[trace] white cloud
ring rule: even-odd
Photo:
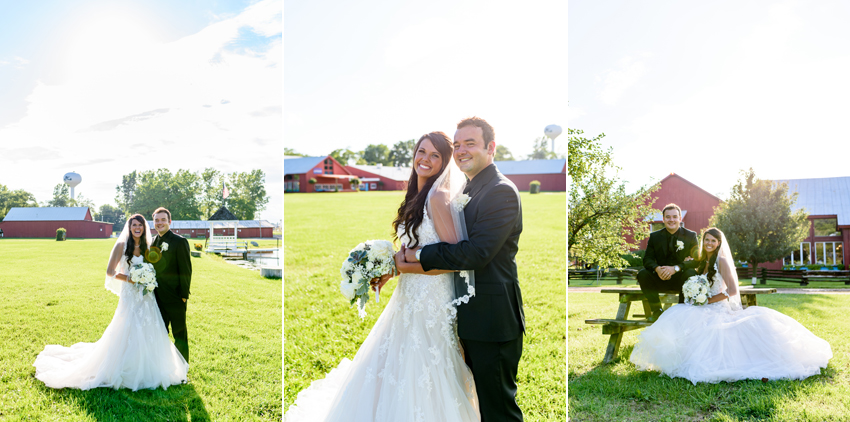
[[[10,188],[30,190],[41,201],[47,201],[64,173],[73,170],[84,176],[77,190],[100,205],[113,202],[115,185],[130,171],[162,168],[199,170],[212,166],[223,172],[244,171],[260,168],[268,174],[280,174],[281,156],[281,80],[282,42],[278,37],[259,49],[248,46],[236,52],[231,46],[243,30],[265,37],[279,36],[282,28],[280,2],[263,1],[251,6],[239,15],[213,24],[195,34],[168,44],[157,44],[147,41],[141,28],[118,32],[95,46],[80,45],[70,50],[68,78],[59,86],[39,83],[27,99],[27,114],[21,120],[0,129],[4,147],[18,152],[0,156],[0,180]],[[282,218],[281,180],[267,178],[266,190],[272,198],[263,216],[270,219]],[[98,23],[105,28],[123,28],[128,23],[114,17]],[[95,181],[114,188],[97,189]],[[17,178],[15,174],[26,174],[27,178]],[[81,40],[91,39],[83,32]],[[37,146],[42,152],[32,153]]]
[[[647,70],[644,62],[628,56],[623,58],[619,61],[617,69],[608,70],[602,78],[602,82],[603,86],[600,95],[602,102],[607,105],[616,105],[624,93],[626,91],[633,86],[643,77]]]

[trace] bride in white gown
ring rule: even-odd
[[[471,371],[464,361],[456,332],[455,306],[465,298],[455,293],[454,273],[436,271],[430,275],[401,274],[394,294],[352,361],[346,358],[323,379],[315,381],[300,393],[283,418],[287,421],[391,422],[420,421],[463,422],[479,420],[478,403]],[[452,157],[451,140],[441,132],[433,132],[421,137],[414,149],[414,171],[408,184],[408,191],[395,222],[397,236],[404,245],[425,245],[445,241],[456,243],[464,230],[456,225],[460,211],[453,208],[452,198],[461,191],[464,180]],[[469,289],[465,294],[474,294],[474,289]]]
[[[163,388],[186,381],[188,364],[170,341],[154,296],[150,293],[145,295],[128,278],[130,266],[144,262],[144,255],[151,243],[150,231],[143,216],[136,214],[128,220],[112,251],[108,265],[105,287],[120,297],[112,320],[99,340],[94,343],[78,343],[68,347],[49,345],[38,355],[33,365],[36,369],[35,377],[51,388],[72,388],[84,390],[100,387],[139,389]]]
[[[700,382],[717,383],[721,381],[731,382],[743,379],[803,379],[820,373],[820,368],[825,368],[832,357],[831,347],[826,341],[816,336],[792,318],[766,307],[754,306],[742,309],[738,288],[738,281],[730,249],[722,232],[714,227],[704,233],[699,271],[707,275],[711,284],[708,304],[700,306],[685,304],[674,305],[662,314],[658,320],[640,334],[630,358],[639,370],[657,370],[672,377],[682,377],[694,383]]]

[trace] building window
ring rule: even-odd
[[[811,243],[807,242],[801,242],[799,248],[793,251],[790,255],[783,258],[783,265],[790,265],[794,266],[799,265],[807,265],[812,264]]]
[[[814,219],[814,236],[818,237],[825,236],[840,236],[841,234],[837,227],[837,219],[833,218],[828,219]]]
[[[816,264],[827,265],[843,265],[843,242],[815,242],[814,260]]]
[[[376,190],[377,188],[377,184],[375,183],[370,183],[370,190]]]
[[[663,223],[651,223],[650,226],[650,232],[654,232],[663,229],[665,227]]]
[[[333,160],[329,158],[328,158],[324,160],[324,174],[334,174],[333,169]]]

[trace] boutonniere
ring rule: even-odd
[[[163,242],[161,246],[162,246],[161,249],[163,252],[167,251],[169,246],[168,243]],[[680,241],[679,243],[681,243]]]
[[[453,206],[456,211],[462,211],[471,199],[469,195],[463,193],[459,195],[452,201]]]
[[[676,250],[677,252],[682,250],[684,248],[684,244],[681,240],[677,240],[676,242],[677,248]],[[166,250],[165,248],[162,250]]]

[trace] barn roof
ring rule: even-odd
[[[830,178],[788,179],[773,181],[778,182],[788,182],[788,193],[798,192],[796,203],[792,206],[793,210],[803,209],[810,215],[837,215],[837,225],[842,226],[850,226],[850,177],[834,177]]]
[[[318,156],[316,157],[306,157],[284,158],[284,174],[303,174],[308,172],[328,157],[326,156]]]
[[[345,167],[353,168],[370,173],[396,181],[405,181],[409,180],[411,174],[412,168],[408,167],[379,166],[375,165],[352,165]]]
[[[502,174],[507,175],[540,174],[565,174],[566,159],[554,159],[550,160],[534,160],[512,161],[495,161],[494,163]]]
[[[5,222],[12,221],[83,221],[87,215],[89,207],[12,207],[9,211],[3,221]]]

